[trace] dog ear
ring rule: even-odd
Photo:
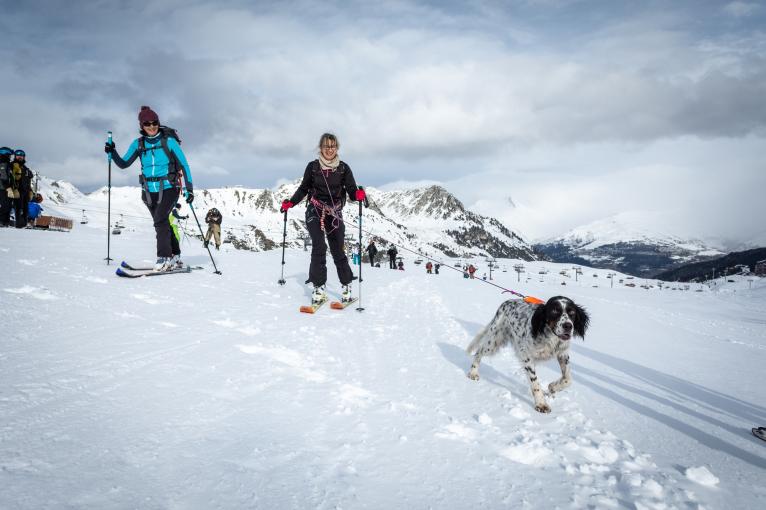
[[[583,338],[587,329],[589,325],[590,319],[588,314],[584,308],[574,303],[574,305],[576,312],[576,317],[574,321],[574,328],[575,334]]]
[[[531,334],[534,339],[543,332],[546,325],[546,305],[540,303],[536,308],[532,316],[531,321]]]

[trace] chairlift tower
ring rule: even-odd
[[[523,264],[517,264],[513,266],[515,271],[516,273],[517,271],[517,282],[520,282],[520,274],[524,272],[525,272],[525,268]]]

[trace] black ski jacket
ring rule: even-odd
[[[308,163],[301,184],[289,200],[296,206],[304,197],[315,198],[329,206],[345,204],[346,195],[350,200],[355,201],[355,195],[357,187],[353,174],[349,166],[342,161],[334,171],[322,171],[318,159]]]
[[[220,225],[222,222],[222,215],[219,211],[215,210],[217,211],[210,210],[206,215],[205,222],[209,224],[211,224],[211,223]]]

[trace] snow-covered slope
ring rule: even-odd
[[[584,342],[577,340],[571,349],[573,385],[551,400],[551,415],[536,414],[523,370],[508,349],[484,361],[478,383],[465,377],[470,361],[463,349],[509,295],[479,280],[467,280],[447,265],[437,276],[409,263],[405,272],[365,267],[361,311],[324,309],[312,317],[296,311],[310,296],[305,284],[309,255],[301,250],[287,249],[284,287],[279,287],[280,251],[251,252],[225,247],[214,254],[223,275],[213,275],[206,252],[188,236],[182,244],[186,261],[207,267],[189,274],[134,280],[118,279],[104,261],[106,242],[103,228],[92,221],[69,233],[0,229],[0,264],[5,269],[0,294],[4,320],[0,346],[0,508],[197,509],[224,508],[676,508],[749,509],[766,507],[766,444],[750,435],[750,427],[766,424],[762,377],[766,362],[765,281],[721,281],[711,289],[694,284],[683,292],[641,281],[647,288],[625,286],[629,277],[617,274],[612,289],[605,270],[585,269],[576,282],[565,264],[528,262],[521,282],[513,272],[494,272],[495,284],[544,298],[564,293],[589,309],[593,322]],[[150,225],[136,221],[111,243],[112,256],[139,262],[154,258],[154,236]],[[549,361],[537,371],[544,384],[558,376],[558,365]],[[331,270],[329,292],[336,298],[340,288]],[[500,260],[500,267],[512,268],[519,260]]]
[[[558,237],[535,244],[535,248],[555,261],[581,263],[599,267],[614,269],[641,276],[650,276],[681,265],[723,255],[721,247],[696,239],[691,239],[647,227],[648,224],[657,224],[656,218],[650,220],[646,212],[638,213],[626,212],[575,228]]]

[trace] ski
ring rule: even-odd
[[[320,302],[315,304],[309,305],[305,305],[300,307],[299,311],[303,313],[307,313],[312,314],[316,312],[318,310],[327,302],[327,297]]]
[[[762,440],[766,441],[766,427],[758,427],[756,428],[752,428],[752,432],[754,436]]]
[[[154,271],[153,269],[147,270],[131,270],[121,267],[116,269],[116,275],[128,278],[137,278],[145,276],[156,276],[183,273],[190,273],[192,269],[189,266],[168,271]]]
[[[125,261],[121,261],[121,267],[128,270],[133,271],[149,271],[153,270],[153,266],[140,267],[136,267],[131,265]],[[199,270],[204,268],[201,266],[188,266],[184,265],[183,268],[189,267],[192,270]]]
[[[333,301],[330,305],[331,309],[337,310],[341,310],[354,303],[359,299],[357,297],[353,297],[351,300],[344,302]]]

